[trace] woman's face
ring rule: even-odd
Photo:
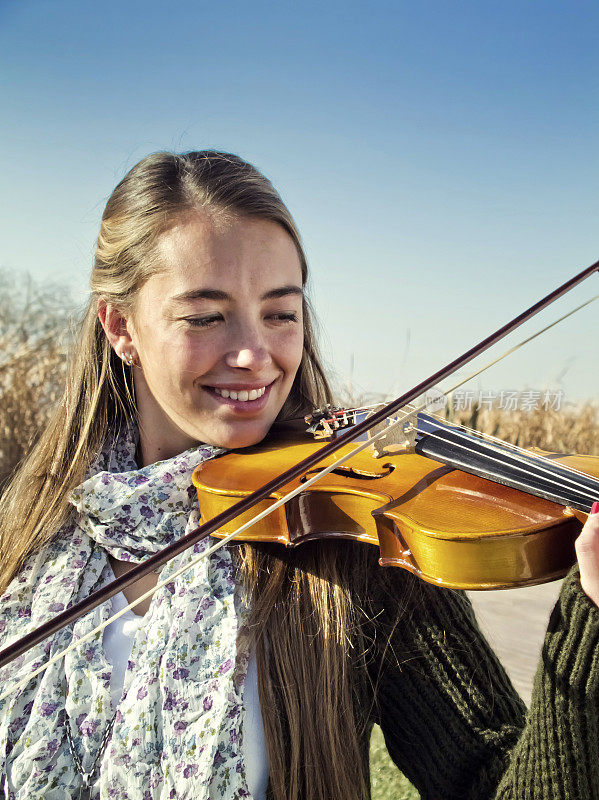
[[[172,456],[199,442],[231,448],[248,446],[259,442],[267,433],[288,396],[302,356],[303,338],[301,263],[293,240],[282,227],[271,221],[231,216],[227,221],[207,213],[195,213],[185,217],[159,239],[158,254],[165,269],[148,280],[140,290],[132,316],[126,322],[137,366],[133,368],[144,464]]]

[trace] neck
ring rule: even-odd
[[[156,462],[169,459],[199,444],[200,443],[184,432],[168,417],[152,395],[142,375],[135,374],[135,390],[138,415],[139,441],[136,453],[136,460],[139,467],[144,467]]]

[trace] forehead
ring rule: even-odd
[[[224,217],[206,213],[193,213],[183,218],[158,239],[157,252],[161,269],[150,281],[154,281],[155,288],[171,297],[183,292],[204,287],[219,288],[232,295],[254,289],[260,292],[280,285],[293,284],[301,286],[302,280],[300,259],[294,241],[281,225],[268,220],[232,216]]]

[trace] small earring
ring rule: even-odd
[[[121,355],[122,360],[126,363],[127,366],[132,367],[134,363],[134,359],[132,354],[130,353],[124,353],[124,351]]]

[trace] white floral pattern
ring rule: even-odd
[[[243,693],[249,650],[245,613],[229,552],[224,548],[155,592],[145,624],[138,630],[131,651],[120,702],[113,708],[110,693],[111,666],[99,635],[30,682],[26,688],[0,703],[0,758],[4,795],[11,800],[59,800],[78,795],[82,777],[76,772],[65,732],[68,724],[84,770],[91,769],[111,718],[116,719],[91,795],[94,800],[162,800],[169,798],[201,800],[249,798],[242,756]],[[83,484],[71,496],[76,512],[49,547],[31,558],[0,600],[0,644],[2,648],[110,581],[112,575],[107,552],[119,559],[138,562],[197,526],[200,516],[190,474],[197,465],[222,451],[201,445],[171,459],[138,470],[134,462],[135,436],[126,430],[112,446],[106,447]],[[0,684],[6,688],[110,616],[110,600],[11,663],[0,672]],[[173,559],[162,569],[161,580],[169,576],[209,545],[207,541]]]

